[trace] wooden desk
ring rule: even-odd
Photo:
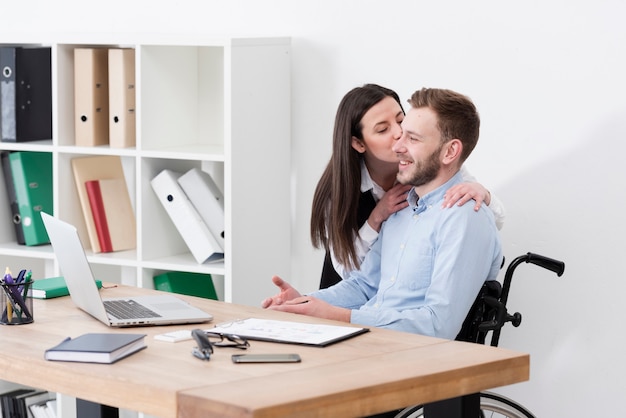
[[[177,329],[198,327],[193,325],[120,329],[110,329],[76,308],[68,297],[49,300],[34,300],[34,324],[15,326],[0,326],[0,379],[66,394],[97,403],[143,412],[160,417],[198,417],[363,416],[414,404],[428,402],[468,394],[495,387],[529,380],[529,355],[503,349],[439,339],[381,329],[323,348],[252,341],[248,353],[298,352],[304,360],[296,364],[232,364],[230,355],[242,351],[230,348],[217,348],[210,361],[202,362],[191,355],[194,340],[172,343],[154,340],[154,335]],[[68,336],[75,337],[86,332],[139,332],[146,332],[148,348],[112,365],[44,361],[43,352]],[[179,295],[214,316],[216,323],[247,317],[261,317],[306,322],[333,323],[329,321]],[[123,286],[101,290],[104,297],[149,293],[154,291]],[[208,329],[212,324],[201,324],[199,328]]]

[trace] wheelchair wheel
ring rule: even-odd
[[[481,409],[479,418],[535,418],[535,416],[522,406],[508,398],[491,392],[480,392],[480,405]],[[424,416],[423,406],[419,405],[406,408],[394,417],[396,418],[419,418]]]

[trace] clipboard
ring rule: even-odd
[[[368,328],[352,326],[342,326],[323,324],[305,323],[254,318],[248,318],[230,322],[218,324],[213,328],[206,331],[217,333],[234,334],[252,340],[282,343],[315,346],[323,347],[369,332]]]

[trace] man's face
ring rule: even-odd
[[[393,149],[400,158],[399,169],[397,177],[398,181],[403,184],[410,184],[418,187],[428,183],[437,178],[441,165],[440,155],[443,146],[440,133],[437,127],[437,115],[429,108],[411,108],[406,115],[402,123],[403,133],[401,138],[394,144]]]

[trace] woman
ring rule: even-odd
[[[407,206],[406,195],[411,186],[396,184],[396,176],[398,169],[398,159],[391,146],[402,134],[401,123],[404,117],[404,112],[398,95],[392,90],[373,84],[366,84],[347,93],[342,100],[337,111],[333,136],[333,150],[331,158],[316,188],[313,199],[311,223],[311,236],[314,247],[326,249],[320,288],[326,288],[348,276],[350,271],[358,268],[378,235],[382,224],[390,215]],[[473,198],[476,202],[476,210],[484,200],[494,213],[497,225],[501,228],[504,218],[504,210],[500,202],[481,185],[463,168],[462,172],[466,183],[451,188],[447,191],[444,205],[449,207],[456,203],[460,205]]]

